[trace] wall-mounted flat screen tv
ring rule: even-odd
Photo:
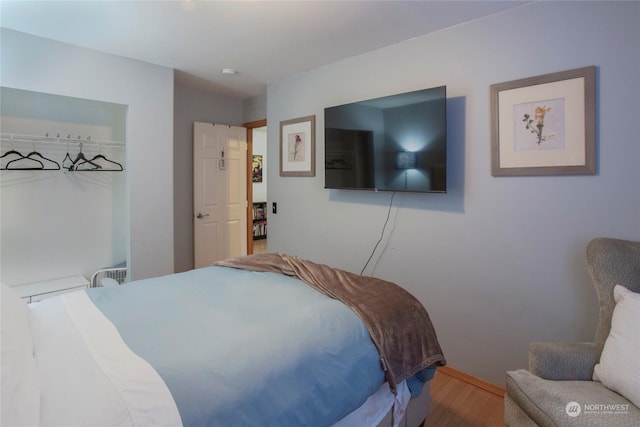
[[[353,189],[383,191],[431,192],[446,193],[446,86],[442,86],[325,108],[324,114],[325,132],[325,189]]]

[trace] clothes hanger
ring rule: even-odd
[[[8,162],[5,166],[0,169],[2,170],[45,170],[45,166],[40,160],[25,156],[14,159]],[[16,162],[24,161],[27,160],[32,162],[36,162],[40,166],[26,166],[10,167],[10,165]]]
[[[19,152],[14,148],[12,143],[10,141],[11,147],[11,149],[0,156],[0,159],[2,159],[11,155],[17,155],[19,160],[25,157],[22,153]],[[4,170],[6,166],[1,168]]]
[[[74,164],[69,153],[69,142],[67,141],[66,145],[67,151],[64,158],[62,162],[62,166],[64,169],[71,170]],[[68,165],[65,164],[67,161],[71,163]],[[58,139],[60,135],[58,133]]]
[[[106,157],[106,156],[101,153],[96,155],[90,160],[86,160],[75,165],[74,170],[91,171],[124,171],[123,165]],[[100,169],[92,168],[94,169],[79,169],[79,167],[87,163],[90,163],[99,165]],[[94,162],[98,161],[96,160],[101,160],[111,164],[114,167],[109,168]]]
[[[44,167],[44,163],[42,169],[45,170],[60,170],[61,168],[59,163],[54,160],[48,158],[44,156],[40,153],[34,150],[25,156],[25,158],[38,161],[42,164],[42,160],[49,162],[55,166],[49,167]],[[33,158],[35,157],[39,157],[39,159],[37,158]]]
[[[34,154],[40,154],[35,151],[35,146],[34,151],[30,153],[26,156],[14,149],[13,148],[2,155],[0,158],[4,158],[10,155],[15,155],[19,157],[11,160],[4,165],[0,170],[44,170],[45,168],[44,164],[38,159],[35,159],[31,157]],[[30,166],[26,165],[14,167],[10,167],[10,165],[20,162],[26,160],[33,162],[40,166],[33,165]],[[59,170],[57,162],[53,161],[57,165]]]
[[[92,163],[100,159],[113,165],[114,165],[114,168],[105,168],[101,166],[100,167],[99,171],[113,171],[115,172],[124,170],[123,165],[115,161],[109,159],[101,153],[95,156],[90,160],[77,164],[75,170],[80,170],[85,171],[84,169],[78,169],[78,167],[86,163]],[[99,170],[94,168],[95,169],[87,169],[86,171],[97,171]]]
[[[92,171],[101,169],[102,167],[99,165],[86,158],[82,151],[83,143],[80,143],[80,150],[76,157],[72,162],[70,166],[64,168],[70,171],[78,171],[77,166],[80,164],[84,164],[89,163],[94,167],[91,169],[82,169],[82,171]],[[70,157],[67,152],[67,155],[63,161],[66,161],[67,157],[70,159]]]
[[[16,160],[23,159],[24,157],[21,153],[13,149],[12,149],[8,151],[1,156],[0,155],[0,159],[2,159],[11,155],[15,155],[18,156],[17,159],[13,159],[11,160]],[[7,164],[0,167],[0,170],[7,170],[7,168],[8,162]]]
[[[62,166],[63,168],[68,170],[72,170],[73,165],[73,161],[67,149],[67,152],[62,162]],[[68,166],[64,164],[68,161],[71,162]]]
[[[7,157],[9,155],[13,154],[17,155],[22,158],[22,157],[26,157],[19,152],[14,149],[12,149],[8,151],[1,156],[0,155],[0,159],[3,158]]]
[[[33,145],[33,150],[25,156],[14,149],[12,143],[12,150],[9,151],[2,156],[3,158],[9,154],[17,154],[19,157],[10,161],[4,166],[3,170],[60,170],[60,164],[54,160],[51,159],[44,156],[36,150],[36,146],[35,141],[32,141]],[[39,166],[24,166],[10,167],[11,165],[24,160],[36,161]],[[42,161],[46,161],[47,167]],[[48,138],[48,132],[46,136]]]

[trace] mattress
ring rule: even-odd
[[[104,316],[92,308],[84,293],[78,292],[35,306],[31,316],[37,353],[37,360],[42,382],[41,425],[92,426],[176,426],[183,424],[169,390],[157,373],[148,363],[130,351]],[[342,419],[334,423],[335,427],[368,426],[378,425],[388,412],[395,409],[395,419],[400,420],[411,396],[405,382],[401,384],[398,395],[392,394],[387,384],[383,383],[363,404]],[[52,318],[57,319],[55,330],[49,327]],[[74,315],[67,310],[74,306]]]
[[[37,403],[40,425],[86,426],[271,425],[346,426],[351,425],[376,426],[391,412],[396,426],[403,418],[411,394],[404,380],[393,394],[385,380],[377,350],[361,320],[342,303],[318,292],[297,279],[267,272],[252,272],[217,266],[131,283],[115,288],[93,289],[66,294],[27,306],[21,301],[28,316],[28,333],[33,341],[31,350],[37,371]],[[3,346],[5,333],[5,301],[3,287]],[[3,388],[5,384],[5,352],[3,348]],[[3,412],[6,398],[3,390]]]

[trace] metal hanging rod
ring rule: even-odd
[[[66,137],[59,134],[52,136],[48,133],[43,136],[6,133],[1,133],[0,136],[3,141],[16,142],[24,142],[39,143],[43,142],[48,143],[75,143],[90,144],[113,147],[125,147],[125,142],[121,141],[95,140],[91,139],[91,136],[83,137],[80,135],[73,137],[70,133]]]

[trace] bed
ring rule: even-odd
[[[131,282],[117,287],[95,288],[66,294],[26,306],[8,287],[2,285],[2,425],[127,426],[363,426],[417,426],[425,419],[429,405],[429,382],[437,366],[446,364],[433,327],[424,307],[401,287],[379,279],[368,278],[282,254],[263,254],[233,259],[183,273]]]

